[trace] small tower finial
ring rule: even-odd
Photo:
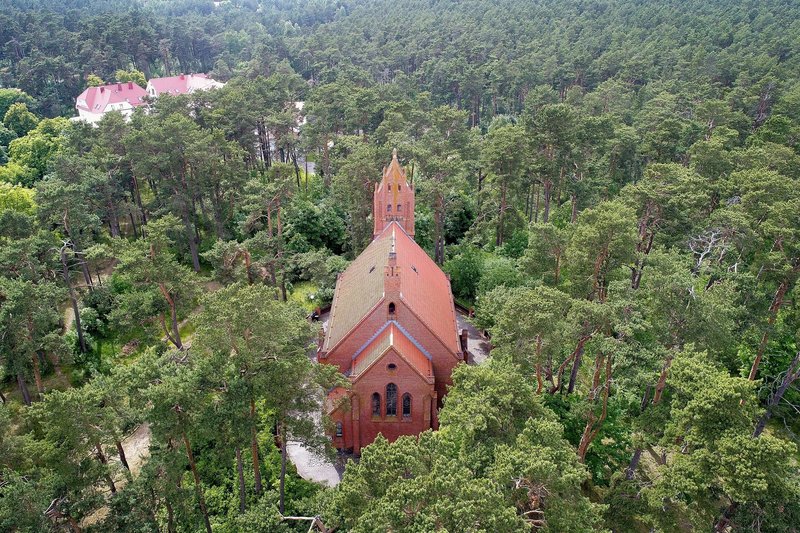
[[[393,159],[397,159],[397,150],[396,146],[393,150],[392,155]]]

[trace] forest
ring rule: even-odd
[[[223,0],[0,0],[0,532],[257,532],[306,531],[401,532],[689,532],[791,532],[800,529],[800,4],[789,0]],[[450,277],[455,300],[491,338],[492,354],[482,365],[459,365],[439,415],[440,429],[390,442],[380,438],[345,465],[315,420],[326,391],[346,382],[332,367],[312,362],[320,327],[307,316],[333,299],[336,278],[372,239],[372,193],[395,148],[416,188],[416,240]],[[220,89],[153,99],[126,119],[111,112],[95,126],[73,120],[75,99],[87,86],[204,71],[227,85]],[[342,482],[331,488],[301,478],[286,451],[291,440],[344,465]],[[134,455],[125,450],[133,434],[148,437]]]

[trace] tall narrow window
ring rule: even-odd
[[[335,436],[338,437],[342,437],[343,435],[343,426],[341,422],[336,422],[335,431]]]
[[[387,204],[387,212],[391,212],[391,204]]]
[[[402,206],[401,204],[397,204],[396,212],[397,211],[399,212],[402,211]]]
[[[390,302],[388,306],[388,312],[390,315],[394,315],[395,313],[396,307],[394,303],[395,302]]]
[[[411,418],[411,397],[409,393],[405,393],[402,397],[402,416],[405,418]]]
[[[397,386],[393,383],[389,383],[386,387],[386,416],[397,416]]]
[[[372,396],[372,416],[381,417],[381,399],[379,393],[375,392]]]

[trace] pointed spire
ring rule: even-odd
[[[384,174],[385,178],[388,178],[388,182],[392,184],[405,184],[406,178],[405,174],[399,162],[397,155],[397,149],[394,147],[392,154],[392,160],[388,168],[385,169]]]

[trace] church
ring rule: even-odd
[[[318,354],[318,362],[335,365],[349,380],[352,387],[332,389],[328,397],[328,413],[334,422],[333,443],[337,449],[349,451],[356,455],[380,434],[392,441],[402,435],[415,435],[427,429],[438,427],[438,410],[450,384],[452,369],[465,358],[459,337],[450,282],[446,275],[414,240],[414,187],[408,183],[395,149],[389,168],[384,168],[381,182],[375,186],[373,198],[374,239],[338,278],[328,322]]]

